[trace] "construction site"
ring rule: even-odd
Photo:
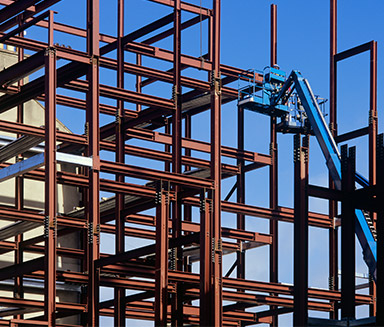
[[[278,6],[266,0],[259,1],[268,43],[258,48],[269,61],[253,63],[253,67],[232,67],[228,47],[222,47],[222,31],[235,22],[222,20],[223,0],[112,0],[0,0],[0,326],[212,326],[216,327],[273,326],[384,326],[384,137],[379,132],[377,102],[377,39],[347,48],[338,47],[338,0],[326,1],[327,16],[321,18],[327,28],[325,84],[320,95],[300,67],[283,68],[278,61]],[[343,70],[337,66],[361,54],[368,65],[367,78],[354,77],[368,91],[367,111],[360,111],[364,125],[357,128],[345,119],[338,95]],[[245,30],[238,37],[233,36],[233,49],[249,31]],[[309,177],[318,168],[322,178]]]

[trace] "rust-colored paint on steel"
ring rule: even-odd
[[[173,92],[174,110],[172,116],[172,173],[180,174],[182,170],[182,97],[181,74],[182,70],[181,59],[181,0],[174,0],[173,15],[174,15],[173,28]],[[176,195],[176,200],[172,204],[172,238],[180,238],[182,235],[182,203],[179,195],[182,189],[179,184],[175,184],[174,188]],[[172,312],[171,319],[171,325],[177,327],[183,325],[183,292],[181,283],[176,283],[177,291],[171,299]],[[171,269],[182,270],[183,262],[183,248],[180,246],[173,249]]]
[[[304,326],[308,325],[308,219],[308,180],[309,136],[301,137],[300,133],[294,136],[294,213],[294,301],[293,322],[294,326]]]
[[[368,125],[369,133],[369,185],[376,185],[377,173],[377,164],[376,160],[377,154],[377,142],[378,124],[377,101],[377,41],[371,41],[370,54],[370,99],[369,122],[369,127]],[[371,279],[370,284],[370,293],[376,299],[376,285]],[[375,317],[377,309],[377,304],[375,301],[370,307],[370,315]],[[376,229],[377,226],[377,213],[372,211],[370,214],[373,224]]]
[[[378,308],[384,308],[384,278],[382,277],[384,272],[384,214],[383,201],[381,198],[381,203],[382,205],[378,214],[376,228],[377,226],[377,258],[378,262],[377,267],[377,273],[378,279],[376,285],[376,294],[377,300],[376,304]],[[384,163],[384,151],[383,136],[382,134],[378,136],[376,163],[378,167],[382,167]],[[376,315],[376,326],[384,325],[384,310],[377,310]],[[384,187],[384,172],[382,169],[378,169],[377,174],[377,183],[380,187]]]
[[[23,35],[2,34],[6,44],[18,47],[18,63],[1,72],[0,81],[6,93],[0,99],[0,111],[4,112],[17,105],[17,122],[0,120],[0,130],[20,136],[38,136],[45,140],[45,166],[17,178],[14,207],[0,205],[0,218],[29,223],[46,224],[46,234],[23,240],[23,233],[16,231],[15,240],[0,241],[0,253],[15,251],[15,264],[0,270],[0,278],[15,278],[15,298],[0,297],[3,306],[20,308],[12,313],[15,319],[4,323],[17,327],[29,322],[39,325],[55,325],[56,319],[78,314],[80,325],[96,326],[100,324],[100,316],[111,317],[115,325],[124,326],[127,318],[149,320],[160,326],[191,324],[209,326],[233,326],[262,323],[277,327],[278,315],[293,312],[297,324],[306,324],[308,310],[328,311],[335,320],[340,305],[344,316],[352,316],[355,305],[371,305],[371,315],[375,314],[375,292],[372,286],[370,295],[346,294],[346,286],[338,292],[338,226],[335,221],[340,194],[330,188],[306,187],[309,163],[302,159],[295,163],[295,208],[278,206],[278,175],[276,118],[270,119],[270,154],[256,153],[245,148],[244,111],[238,108],[237,147],[221,145],[221,104],[237,100],[237,90],[229,86],[244,70],[222,64],[220,58],[220,40],[221,0],[212,0],[210,9],[179,0],[152,0],[152,6],[168,6],[169,14],[125,35],[124,30],[124,7],[131,4],[125,0],[117,0],[116,36],[100,34],[99,0],[87,0],[86,29],[55,22],[49,9],[57,0],[19,2],[0,0],[2,5],[0,31],[30,25],[39,26],[48,32],[48,42],[38,41]],[[376,163],[377,113],[377,45],[375,40],[337,54],[336,23],[337,0],[330,0],[330,125],[333,136],[339,143],[369,133],[369,181],[374,185],[380,161]],[[370,50],[370,115],[369,126],[337,136],[336,103],[336,62]],[[308,259],[306,249],[308,226],[329,230],[330,289],[310,289],[307,284]],[[295,224],[295,286],[278,283],[278,221]],[[248,172],[266,166],[269,173],[269,207],[265,208],[247,204],[245,193]],[[55,129],[55,104],[85,111],[86,123],[84,136]],[[260,264],[270,265],[270,282],[249,281],[244,272],[252,266],[247,262],[246,251],[262,246],[269,246],[269,260]],[[80,189],[84,206],[73,214],[57,215],[56,185]],[[93,158],[93,167],[81,167],[78,172],[55,171],[55,142],[60,142],[58,151],[85,155]],[[207,36],[207,53],[196,57],[182,53],[182,32],[197,24]],[[23,204],[23,180],[45,183],[45,213],[25,208]],[[45,101],[45,127],[24,124],[23,104],[30,99]],[[82,286],[79,303],[63,303],[55,297],[57,282]],[[193,117],[210,110],[210,140],[205,142],[194,138]],[[45,284],[45,302],[24,299],[23,281],[26,277]],[[270,66],[277,65],[277,5],[270,5]],[[54,31],[72,35],[86,42],[86,52],[52,43]],[[308,191],[311,196],[330,199],[328,215],[308,211]],[[100,233],[115,235],[115,254],[100,253]],[[155,96],[143,89],[158,82],[173,86],[172,96]],[[57,247],[57,237],[82,234],[80,248]],[[230,178],[237,180],[227,199],[237,189],[236,200],[226,201],[221,200],[221,182]],[[247,221],[269,218],[270,234],[247,230]],[[237,252],[228,277],[237,266],[236,278],[223,277],[222,265],[224,254]],[[58,270],[55,265],[62,257],[79,260],[79,272]],[[99,85],[100,68],[116,73],[116,85]],[[127,237],[149,241],[150,245],[126,250]],[[161,165],[140,167],[133,161],[125,162],[126,155],[142,158]],[[112,300],[99,302],[100,287],[114,288]],[[23,80],[32,70],[45,68],[46,74],[27,83]],[[166,62],[172,67],[166,70],[149,67],[147,58]],[[187,69],[202,69],[204,78],[192,78],[182,74]],[[46,313],[37,320],[24,319],[28,310]],[[168,37],[173,39],[173,49],[160,48],[158,42]],[[233,217],[232,228],[221,226],[222,213]],[[77,92],[86,98],[56,94],[61,88]],[[114,121],[100,127],[100,114],[116,117]],[[137,81],[132,89],[125,88],[124,79],[128,74]],[[114,194],[114,199],[99,201],[102,190]],[[23,262],[23,253],[47,256]],[[266,311],[256,313],[246,310],[261,305],[269,306]],[[124,62],[125,51],[136,57],[136,63]],[[344,282],[354,289],[349,267]],[[202,102],[189,110],[186,104],[200,98]],[[100,151],[113,153],[107,160],[100,160]],[[125,144],[129,140],[137,140],[150,146]],[[300,148],[300,159],[309,148],[306,142]],[[56,69],[56,62],[64,58],[68,63]],[[199,272],[192,273],[195,262],[200,264]],[[256,82],[261,85],[263,75],[256,74]],[[32,51],[32,55],[24,59],[24,50]],[[125,182],[129,178],[139,179],[144,182]],[[9,162],[1,162],[0,168],[10,166]],[[125,296],[127,290],[141,293]],[[116,51],[116,59],[105,56]],[[186,11],[191,18],[181,20]],[[196,152],[201,152],[207,157],[203,159]],[[381,291],[377,301],[383,301]],[[221,162],[229,158],[233,163]],[[199,308],[193,303],[199,299]]]
[[[237,159],[237,164],[240,170],[237,175],[236,184],[236,199],[238,203],[245,204],[245,170],[244,172],[245,164],[245,160],[242,158]],[[237,144],[238,149],[242,151],[244,150],[244,132],[245,134],[244,125],[244,108],[239,106],[238,105],[237,112],[237,131],[238,135]],[[240,251],[237,253],[236,272],[237,278],[245,278],[245,251]],[[245,230],[245,216],[241,213],[237,213],[237,223],[236,227],[241,230]]]
[[[355,147],[348,148],[347,144],[342,146],[341,153],[342,179],[342,186],[343,198],[341,202],[341,267],[342,271],[341,278],[341,319],[355,319],[355,256],[349,254],[355,252],[355,230],[354,207],[348,194],[355,189]]]
[[[22,210],[24,206],[24,180],[22,176],[17,176],[15,182],[15,208],[18,210]],[[23,240],[23,234],[19,234],[15,236],[15,249],[14,260],[15,264],[21,264],[23,260],[23,250],[20,245]],[[24,298],[23,281],[23,276],[16,276],[14,279],[14,297],[19,298]],[[24,104],[20,104],[17,108],[17,115],[16,119],[18,123],[24,123]],[[20,48],[18,50],[18,63],[24,60],[24,49]],[[24,80],[22,79],[17,82],[19,88],[24,84]],[[14,316],[15,319],[22,319],[24,314],[19,314]],[[20,16],[18,24],[20,27],[23,23],[23,19]],[[17,155],[16,160],[21,158],[21,154]],[[22,37],[24,33],[22,31],[18,36]],[[18,134],[17,137],[21,137],[23,135]]]
[[[222,326],[222,303],[223,299],[222,290],[222,264],[221,231],[221,91],[220,50],[221,2],[221,0],[213,0],[213,8],[212,12],[213,16],[212,24],[211,28],[213,49],[212,56],[211,97],[211,178],[214,184],[211,194],[212,202],[212,219],[213,225],[211,231],[213,241],[212,258],[212,272],[211,274],[212,292],[208,295],[211,299],[213,307],[212,309],[210,325],[217,327]],[[210,258],[204,258],[204,260],[210,260]]]
[[[270,148],[271,164],[269,168],[269,205],[272,210],[277,210],[278,206],[278,152],[276,123],[277,123],[276,117],[270,117]],[[278,238],[279,240],[278,231],[278,220],[271,220],[269,226],[270,233],[273,239],[270,248],[269,278],[271,282],[278,282]],[[277,5],[272,4],[270,8],[270,66],[273,67],[277,65]],[[271,326],[278,326],[278,320],[277,316],[273,316],[272,319]],[[277,308],[271,307],[271,311]]]
[[[211,237],[210,239],[212,225],[211,222],[211,212],[209,206],[209,202],[207,201],[205,191],[202,191],[200,197],[201,204],[200,205],[200,257],[203,258],[207,258],[210,260],[202,260],[200,264],[200,292],[199,296],[200,302],[200,325],[202,326],[211,325],[212,302],[210,296],[212,292],[211,273],[212,266],[211,261],[212,246]]]
[[[336,79],[336,65],[335,56],[337,52],[337,0],[330,0],[330,89],[329,94],[330,112],[329,116],[330,128],[331,133],[336,140],[338,135],[337,126],[337,113],[336,102],[337,98]],[[338,232],[336,228],[329,229],[329,289],[333,290],[338,289],[339,278],[338,275]],[[329,217],[332,221],[337,215],[338,211],[337,202],[331,200],[329,203]],[[338,310],[330,311],[330,319],[338,319]],[[331,176],[328,177],[330,189],[335,189],[335,186]]]
[[[156,215],[156,252],[155,275],[155,326],[166,327],[167,325],[168,290],[167,292],[168,284],[168,233],[169,205],[168,192],[163,190],[160,182],[157,198]]]
[[[45,143],[45,188],[44,192],[45,196],[45,218],[44,225],[45,247],[45,260],[44,264],[45,276],[45,281],[44,285],[45,289],[44,304],[44,308],[45,318],[50,326],[56,326],[56,280],[57,258],[56,254],[57,240],[56,220],[57,210],[57,193],[56,170],[56,70],[56,57],[53,48],[53,12],[51,11],[49,16],[48,43],[48,47],[45,53]]]
[[[117,4],[117,11],[118,15],[117,22],[117,37],[119,41],[117,48],[117,79],[116,84],[118,88],[123,89],[124,87],[124,50],[121,40],[124,36],[124,0],[119,0]],[[125,251],[125,217],[122,212],[124,208],[124,194],[120,192],[115,194],[115,222],[116,226],[115,243],[115,253],[117,254]],[[118,163],[125,163],[125,134],[122,125],[125,117],[124,102],[121,98],[117,102],[115,141],[115,161]],[[126,303],[123,300],[125,296],[125,288],[114,288],[114,325],[124,327],[126,323],[125,310]],[[124,174],[116,174],[116,180],[120,183],[124,182]]]
[[[99,299],[99,272],[95,266],[95,262],[99,257],[99,239],[100,209],[99,205],[100,197],[99,193],[100,189],[99,166],[100,159],[99,146],[100,141],[99,132],[99,57],[100,53],[99,44],[99,0],[87,0],[87,51],[91,59],[87,74],[87,78],[90,86],[87,92],[86,97],[87,106],[86,113],[86,131],[88,142],[87,155],[93,158],[93,166],[88,172],[89,184],[86,207],[86,216],[88,224],[88,233],[87,256],[89,277],[87,293],[88,303],[88,311],[87,322],[89,326],[99,326],[99,311],[98,307]]]

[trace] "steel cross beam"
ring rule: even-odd
[[[44,78],[41,77],[23,86],[19,95],[4,95],[1,99],[2,104],[0,107],[1,112],[5,111],[20,103],[22,103],[31,99],[35,98],[44,92]],[[87,73],[87,69],[88,65],[76,62],[72,62],[59,68],[57,72],[58,80],[56,85],[61,86],[72,80],[82,76]],[[124,44],[134,40],[147,34],[154,30],[159,28],[171,22],[171,17],[169,15],[152,23],[138,30],[123,37],[120,41]],[[117,48],[117,41],[108,44],[97,50],[98,55],[104,55]],[[94,33],[93,42],[99,41],[99,33]]]
[[[2,23],[16,15],[24,11],[30,7],[35,5],[36,3],[40,1],[41,0],[25,0],[23,1],[16,1],[1,9],[0,12],[0,23]]]

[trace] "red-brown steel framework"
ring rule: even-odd
[[[19,48],[19,62],[0,73],[0,83],[5,94],[0,97],[0,112],[19,107],[17,122],[0,120],[0,131],[45,138],[45,167],[30,171],[17,178],[15,207],[0,206],[0,218],[44,224],[44,235],[26,240],[18,232],[14,241],[0,241],[1,253],[15,251],[15,265],[0,269],[0,279],[15,278],[15,294],[13,298],[0,297],[0,306],[17,308],[12,319],[0,320],[0,325],[10,326],[37,325],[60,326],[56,319],[79,314],[81,325],[97,326],[101,316],[113,316],[115,325],[124,326],[127,318],[155,321],[155,325],[245,326],[262,323],[278,326],[278,315],[293,312],[295,325],[308,325],[308,309],[329,312],[331,319],[339,319],[338,311],[341,307],[341,318],[354,318],[356,305],[370,304],[372,317],[383,300],[382,247],[378,246],[378,288],[371,282],[369,295],[355,294],[354,256],[345,255],[354,245],[353,210],[353,195],[354,151],[344,147],[343,191],[336,191],[330,179],[330,189],[308,185],[308,166],[309,136],[295,135],[294,175],[294,209],[278,206],[278,178],[276,119],[271,117],[270,154],[253,153],[244,148],[244,111],[238,108],[238,147],[221,146],[221,104],[237,100],[237,90],[227,85],[236,80],[244,70],[222,64],[220,60],[220,0],[212,0],[212,8],[204,8],[179,0],[150,0],[174,9],[172,13],[124,36],[124,0],[117,0],[117,37],[99,33],[99,0],[87,0],[87,30],[54,21],[54,14],[49,8],[60,0],[0,0],[0,42]],[[383,244],[384,233],[379,223],[383,210],[374,200],[380,198],[377,186],[383,185],[383,176],[376,167],[383,164],[382,140],[377,144],[377,45],[374,41],[343,52],[337,53],[336,21],[336,0],[330,0],[330,129],[337,142],[344,142],[358,136],[369,135],[369,180],[372,190],[361,205],[371,211],[378,228],[378,245]],[[337,62],[365,51],[370,51],[370,126],[342,135],[337,134],[336,85]],[[329,290],[308,288],[308,225],[329,230]],[[278,221],[294,223],[294,286],[280,285],[278,275]],[[269,165],[269,209],[246,204],[245,193],[246,172]],[[181,31],[203,21],[208,20],[209,53],[199,58],[181,54]],[[245,249],[264,245],[270,247],[270,283],[247,280]],[[56,104],[86,110],[86,126],[84,135],[56,131]],[[56,215],[57,184],[77,186],[82,192],[85,206],[78,215]],[[23,178],[45,182],[45,214],[23,207]],[[82,167],[77,174],[56,170],[56,156],[56,152],[79,153],[94,160],[91,168]],[[45,127],[34,127],[23,122],[23,102],[36,98],[45,104]],[[191,117],[207,110],[211,113],[210,143],[191,138]],[[56,300],[57,281],[83,285],[80,303],[62,303]],[[23,297],[23,278],[45,280],[44,301],[28,300]],[[54,30],[86,39],[86,51],[71,49],[54,43]],[[338,266],[337,201],[342,201],[342,272],[341,293],[338,289]],[[270,220],[270,234],[245,230],[245,215]],[[79,249],[58,247],[57,236],[76,232],[83,234],[83,245]],[[277,65],[277,6],[271,5],[271,66]],[[157,81],[172,84],[172,97],[162,98],[144,93],[146,86]],[[125,163],[125,154],[164,162],[164,171]],[[329,199],[329,215],[308,212],[308,196]],[[48,43],[23,37],[22,30],[34,25],[45,27],[48,33]],[[80,271],[59,271],[56,264],[59,255],[81,260]],[[115,255],[100,253],[100,233],[115,234]],[[172,69],[164,71],[143,66],[141,59],[145,56],[174,63]],[[153,244],[126,251],[125,246],[126,236],[154,240]],[[116,87],[99,83],[99,68],[105,68],[116,72]],[[129,145],[128,139],[146,140],[164,145],[164,151]],[[236,184],[224,201],[221,192],[221,179],[236,175]],[[237,228],[221,227],[221,212],[237,214]],[[114,206],[104,211],[100,202],[100,191],[115,193]],[[181,75],[186,67],[207,71],[207,80],[200,80]],[[224,275],[222,268],[223,254],[236,252],[237,258],[229,272]],[[100,287],[114,288],[114,300],[100,302]],[[58,87],[85,93],[85,100],[56,93]],[[173,50],[162,49],[151,44],[168,37],[173,37]],[[136,75],[136,90],[124,89],[124,74]],[[24,84],[23,77],[39,68],[45,68],[44,75]],[[43,254],[40,258],[24,262],[21,255],[23,251]],[[108,161],[100,158],[100,150],[115,152],[115,161]],[[100,114],[115,116],[115,122],[100,126]],[[44,312],[44,316],[27,319],[22,316],[27,308],[31,312]],[[126,176],[149,181],[144,185],[125,183]],[[124,51],[136,54],[136,64],[125,62]],[[170,24],[170,28],[139,42],[137,40]],[[193,206],[200,208],[199,224],[192,221]],[[245,309],[267,304],[269,309],[255,313]],[[210,154],[210,160],[192,156],[193,150]],[[116,100],[116,106],[100,103],[100,97]],[[194,14],[194,18],[181,22],[182,11]],[[191,258],[199,263],[199,274],[191,270]],[[237,159],[236,165],[222,163],[222,157]],[[64,59],[70,62],[57,69],[55,62]],[[115,180],[100,177],[101,172],[115,175]],[[236,189],[237,202],[227,201]],[[142,214],[145,210],[155,208],[155,215]],[[135,110],[125,108],[125,103],[137,105]],[[107,55],[116,49],[117,57],[113,59]],[[23,57],[24,50],[32,51],[34,55]],[[379,309],[377,325],[384,320]],[[126,295],[126,290],[134,291],[134,295]],[[236,268],[236,278],[229,277]],[[142,225],[142,229],[125,223]],[[182,87],[193,89],[183,93]],[[165,127],[164,133],[155,130]],[[2,168],[10,164],[1,163]]]

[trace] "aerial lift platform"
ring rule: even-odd
[[[324,106],[325,100],[314,95],[308,81],[304,79],[299,71],[293,70],[287,78],[285,72],[276,67],[266,67],[262,73],[264,75],[262,86],[256,84],[256,80],[249,80],[247,86],[243,87],[239,87],[239,93],[238,106],[248,110],[279,118],[278,131],[285,133],[294,133],[311,134],[315,136],[326,160],[326,164],[337,190],[341,190],[341,158],[338,148],[326,123],[324,116],[324,110],[320,109]],[[368,213],[359,209],[355,209],[356,225],[356,234],[362,248],[363,256],[372,277],[376,282],[376,264],[377,260],[376,241],[376,232],[371,219]],[[363,187],[369,186],[368,181],[360,174],[356,173],[355,181]]]

